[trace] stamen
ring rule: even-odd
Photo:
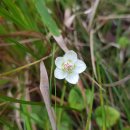
[[[73,69],[73,64],[69,62],[67,62],[63,64],[63,68],[64,70],[69,72],[70,71]]]

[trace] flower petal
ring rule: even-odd
[[[75,65],[74,72],[78,73],[82,73],[87,67],[85,63],[81,60],[77,60],[75,63]]]
[[[77,59],[77,54],[72,50],[69,51],[68,50],[64,56],[64,60],[67,61],[69,60],[70,61],[73,63],[75,63]]]
[[[73,73],[68,74],[66,78],[65,78],[68,82],[72,84],[76,84],[77,83],[79,79],[79,75],[78,74],[73,72]]]
[[[67,75],[67,73],[63,71],[58,68],[56,68],[54,72],[54,76],[58,79],[64,79]]]
[[[56,66],[60,69],[62,68],[62,63],[63,65],[64,61],[63,57],[57,57],[55,61]]]

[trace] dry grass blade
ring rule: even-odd
[[[14,37],[18,37],[16,36],[20,37],[18,36],[29,37],[42,38],[46,39],[44,38],[46,37],[42,37],[44,36],[40,33],[31,31],[16,31],[18,32],[14,32],[9,34],[4,34],[2,35],[1,33],[0,38]]]
[[[100,16],[99,15],[98,20],[106,20],[119,19],[130,19],[130,15],[128,14],[129,15],[123,14],[125,15],[114,15],[104,16]]]
[[[95,2],[93,7],[92,12],[89,23],[89,31],[92,27],[93,23],[96,12],[97,9],[99,4],[100,0],[96,0],[96,2]]]
[[[93,39],[94,31],[92,29],[90,32],[90,47],[91,59],[93,71],[96,78],[97,78],[96,68],[95,64],[94,51],[94,46]]]
[[[64,18],[64,23],[67,28],[70,28],[74,20],[76,15],[71,15],[71,10],[70,9],[66,9],[65,11]]]
[[[37,38],[33,38],[31,39],[27,39],[19,41],[18,42],[22,44],[28,44],[36,41],[40,41],[42,39]],[[17,44],[11,43],[1,43],[0,41],[0,47],[3,47],[16,45]]]
[[[53,130],[57,130],[56,122],[55,118],[54,113],[52,110],[50,101],[49,90],[49,85],[47,72],[45,66],[43,62],[41,60],[40,67],[40,90],[45,103],[46,108],[48,113],[51,124]]]
[[[67,48],[63,38],[61,34],[60,36],[53,36],[57,43],[64,52],[67,52],[68,50],[68,48]]]

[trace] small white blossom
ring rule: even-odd
[[[55,61],[56,67],[55,71],[54,72],[55,77],[58,79],[66,79],[69,83],[73,84],[76,84],[78,82],[79,78],[79,74],[83,72],[86,68],[86,64],[81,60],[80,61],[77,57],[77,55],[74,51],[70,50],[71,51],[67,51],[63,57],[57,57]]]

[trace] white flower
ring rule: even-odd
[[[83,72],[86,68],[86,64],[81,60],[80,61],[77,57],[77,55],[74,51],[70,50],[71,51],[67,51],[63,57],[57,57],[55,61],[56,67],[55,71],[54,72],[55,77],[58,79],[66,79],[69,83],[73,84],[76,84],[78,82],[79,78],[79,74]]]

